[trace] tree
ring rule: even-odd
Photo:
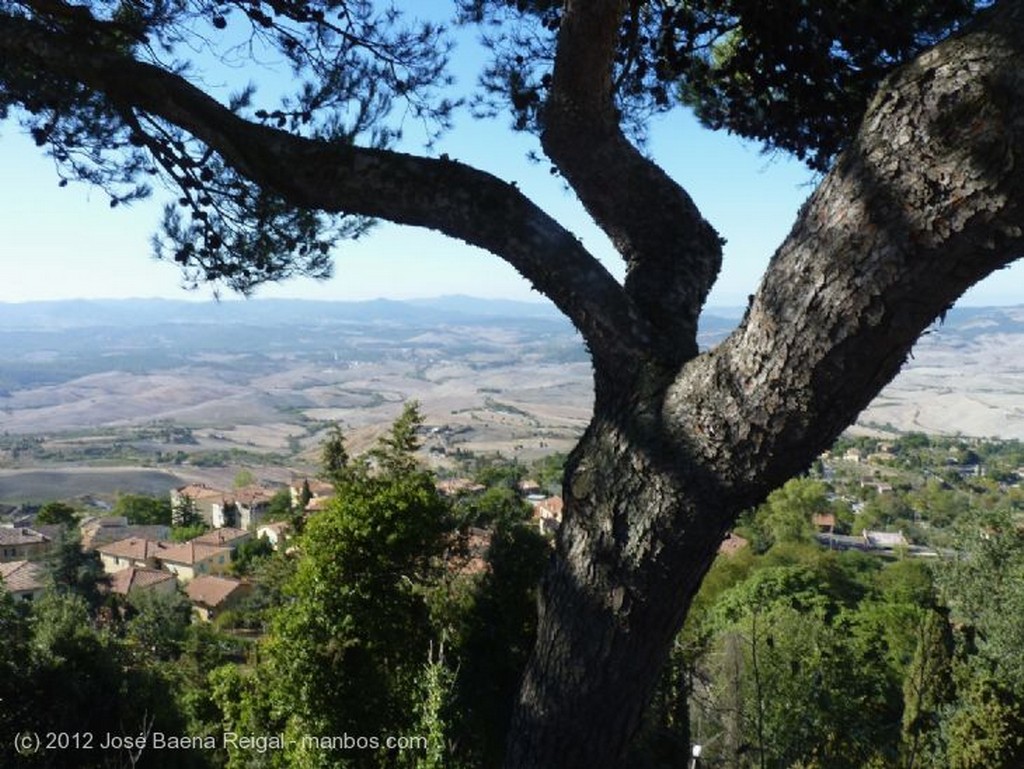
[[[45,524],[71,526],[77,525],[77,514],[75,509],[71,506],[65,503],[57,501],[51,501],[44,504],[40,509],[35,521],[39,524]]]
[[[172,510],[170,498],[136,494],[119,494],[113,508],[112,513],[118,516],[124,516],[130,524],[172,526]]]
[[[139,756],[129,749],[100,749],[105,734],[144,734],[156,726],[170,734],[184,734],[185,725],[172,697],[168,696],[168,681],[144,659],[134,659],[112,633],[96,629],[89,620],[87,604],[80,596],[51,591],[32,604],[29,622],[30,638],[17,667],[22,687],[12,709],[23,721],[11,734],[26,730],[84,735],[92,734],[91,743],[85,738],[71,739],[65,751],[41,751],[16,759],[25,767],[77,767],[97,769],[137,765]],[[200,767],[208,765],[199,751],[147,751],[144,765],[156,767]],[[0,755],[6,755],[7,745],[0,749]],[[8,711],[7,702],[0,712]]]
[[[814,532],[812,517],[816,514],[825,513],[831,509],[827,497],[827,488],[820,482],[805,478],[791,479],[783,486],[770,494],[756,516],[756,521],[773,543],[811,541]]]
[[[953,621],[973,628],[977,634],[973,644],[982,668],[995,671],[1003,687],[1024,702],[1024,661],[1018,651],[1024,643],[1024,627],[1018,618],[1024,610],[1024,537],[1012,515],[997,511],[969,517],[962,521],[960,535],[955,543],[958,554],[956,560],[945,562],[937,572],[937,580],[940,590],[951,611]]]
[[[0,583],[0,730],[9,735],[16,734],[28,721],[33,706],[24,695],[31,683],[32,673],[30,654],[30,630],[27,620],[8,591]],[[11,740],[6,740],[0,748],[0,755],[5,765],[14,765],[18,759],[16,747]]]
[[[500,763],[502,748],[508,730],[517,687],[536,634],[536,591],[549,551],[545,538],[534,528],[505,517],[495,526],[487,555],[489,567],[475,586],[472,607],[464,616],[461,642],[454,652],[458,657],[455,698],[459,730],[465,742],[461,750],[471,757],[470,766],[494,766]]]
[[[935,611],[929,611],[918,629],[917,646],[903,682],[904,704],[902,723],[906,769],[924,764],[918,758],[929,753],[930,744],[936,739],[941,717],[941,708],[953,700],[954,696],[952,681],[952,656],[953,640],[947,617]]]
[[[238,489],[253,485],[256,483],[256,478],[252,471],[247,468],[241,468],[236,474],[233,480],[233,484],[234,488]]]
[[[0,9],[0,106],[52,153],[61,175],[102,185],[115,206],[146,194],[150,172],[163,175],[180,197],[167,211],[156,251],[179,262],[192,283],[210,279],[242,291],[296,273],[327,275],[332,238],[365,234],[369,216],[437,230],[500,256],[554,302],[580,330],[594,363],[593,420],[565,465],[563,521],[555,555],[542,584],[536,647],[524,677],[505,766],[620,766],[677,632],[721,539],[737,515],[812,462],[898,372],[919,335],[972,284],[1015,259],[1022,250],[1024,65],[1024,4],[1017,0],[982,2],[793,4],[548,0],[463,0],[462,18],[485,22],[495,56],[484,72],[479,111],[506,109],[516,128],[538,132],[540,148],[626,262],[626,279],[618,283],[581,242],[510,183],[447,157],[416,156],[394,149],[403,115],[443,130],[455,105],[446,88],[444,31],[363,2],[137,5],[68,5],[60,0],[7,0]],[[635,146],[649,116],[681,102],[693,103],[709,125],[737,130],[807,157],[823,175],[773,259],[737,330],[711,351],[698,351],[697,317],[721,267],[722,241],[684,189]],[[298,88],[276,108],[255,108],[251,89],[221,103],[191,80],[185,62],[198,39],[205,52],[275,49],[291,66]],[[234,33],[252,27],[252,47],[238,49]]]
[[[427,593],[440,579],[441,556],[452,530],[448,505],[435,488],[433,476],[415,466],[413,437],[421,419],[414,405],[409,405],[371,452],[369,461],[353,460],[333,502],[310,520],[298,544],[301,555],[295,572],[284,587],[284,604],[273,611],[266,653],[274,678],[272,699],[288,735],[322,735],[398,733],[411,729],[422,696],[421,677],[432,674],[424,667],[438,641],[431,622]],[[289,766],[320,766],[329,749],[305,744],[288,755]],[[396,766],[384,751],[366,750],[348,759],[344,766]]]
[[[269,539],[264,536],[254,539],[250,539],[239,544],[235,549],[232,561],[231,572],[238,576],[248,576],[260,561],[273,556],[274,548]]]
[[[166,594],[149,591],[144,591],[128,599],[129,618],[125,628],[125,636],[129,646],[140,656],[154,660],[171,660],[179,657],[192,617],[192,606],[181,592]]]
[[[706,618],[704,632],[710,633],[705,651],[692,659],[698,668],[694,706],[705,731],[702,737],[717,742],[709,758],[731,767],[804,766],[865,767],[872,756],[895,755],[898,732],[892,725],[899,715],[898,681],[888,681],[884,673],[883,644],[875,628],[863,626],[859,611],[841,611],[823,572],[806,565],[765,567],[727,591]]]
[[[99,554],[94,550],[83,550],[80,533],[76,530],[65,535],[61,540],[57,551],[47,564],[48,575],[54,589],[59,593],[76,595],[84,601],[92,614],[106,601],[106,589],[109,585],[109,577],[105,572]]]
[[[349,458],[345,444],[344,435],[340,425],[336,423],[331,426],[327,437],[321,445],[321,464],[323,477],[336,485],[344,481],[345,471],[349,462]],[[308,481],[304,481],[302,493],[304,497],[309,491]],[[307,504],[309,496],[305,498]]]
[[[1007,769],[1020,765],[1024,759],[1024,710],[1019,699],[1015,698],[1000,682],[989,675],[982,674],[972,678],[963,697],[964,702],[951,714],[947,728],[947,756],[944,765],[954,769]]]
[[[182,495],[172,506],[172,526],[182,528],[191,528],[203,526],[204,524],[202,516],[197,507],[194,499],[186,495]]]

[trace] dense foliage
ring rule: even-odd
[[[49,566],[54,590],[33,606],[0,599],[0,724],[5,729],[141,730],[214,738],[214,748],[144,755],[147,766],[244,767],[469,767],[494,765],[502,755],[514,698],[536,629],[535,590],[551,546],[527,521],[531,511],[518,490],[524,478],[556,478],[563,457],[551,456],[528,467],[496,457],[466,456],[460,462],[481,486],[448,500],[438,495],[433,477],[415,460],[421,419],[411,406],[369,453],[350,458],[340,431],[329,437],[324,466],[339,491],[334,503],[312,516],[287,555],[259,539],[241,546],[233,567],[256,584],[248,599],[213,623],[192,624],[190,607],[181,595],[140,597],[118,603],[104,592],[101,564],[70,535]],[[1018,767],[1024,743],[1024,672],[1019,653],[1024,637],[1024,540],[1022,536],[1024,450],[1019,443],[912,436],[843,439],[809,476],[786,483],[735,529],[750,544],[719,556],[701,589],[632,751],[631,765],[645,769],[678,763],[699,743],[706,765],[920,769]],[[821,526],[852,535],[865,528],[902,529],[925,557],[905,551],[834,550],[835,538]],[[301,739],[305,734],[420,737],[407,749],[346,749]],[[220,742],[222,732],[287,735],[285,746],[261,753]],[[120,766],[128,752],[74,753],[75,766]],[[470,533],[488,538],[482,569],[465,568],[482,554],[471,549]],[[46,752],[25,766],[62,766],[60,757]],[[126,498],[125,510],[156,508],[144,498]]]
[[[725,2],[632,2],[630,14],[621,25],[614,83],[616,100],[636,139],[644,139],[650,115],[685,104],[710,128],[727,130],[760,142],[767,148],[791,152],[817,170],[825,170],[849,142],[879,82],[891,70],[962,26],[985,3],[970,0],[853,2],[842,0],[816,3],[754,0],[729,0]],[[475,103],[482,115],[510,109],[516,129],[544,130],[544,106],[551,83],[551,61],[562,14],[561,3],[539,0],[511,3],[504,0],[460,0],[463,21],[481,24],[493,55]]]

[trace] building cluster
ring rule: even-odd
[[[284,545],[291,531],[289,522],[265,520],[275,491],[259,485],[228,491],[201,484],[190,484],[170,491],[174,522],[179,524],[184,509],[208,530],[184,542],[172,541],[170,526],[132,524],[123,516],[90,517],[80,521],[79,534],[82,550],[96,552],[108,577],[109,593],[125,597],[143,592],[170,593],[181,590],[191,602],[197,617],[209,621],[233,606],[253,589],[250,582],[231,576],[231,565],[240,544],[264,537],[275,550]],[[4,588],[17,599],[37,600],[48,588],[47,561],[54,556],[68,533],[63,526],[37,525],[26,519],[10,525],[0,525],[0,578]],[[333,486],[317,481],[303,480],[290,486],[292,508],[313,512],[320,509],[333,492]]]
[[[186,541],[172,541],[170,526],[132,524],[124,517],[110,515],[83,519],[78,529],[82,549],[96,552],[107,576],[110,593],[125,597],[144,592],[165,593],[183,592],[192,603],[197,618],[211,620],[232,607],[252,590],[250,582],[232,576],[231,564],[240,545],[264,537],[275,550],[284,545],[291,531],[289,522],[266,520],[271,502],[278,490],[256,485],[228,491],[195,482],[169,491],[174,525],[200,522],[206,531]],[[0,525],[0,580],[7,591],[21,600],[36,600],[47,588],[47,560],[54,555],[67,534],[65,527],[34,525],[30,518],[11,525]],[[533,508],[533,523],[546,535],[554,535],[562,521],[562,497],[545,495],[538,484],[528,480],[520,482],[518,492]],[[331,483],[304,478],[290,484],[290,509],[312,515],[323,509],[335,492]],[[453,548],[452,569],[471,572],[483,570],[491,532],[473,529]],[[438,481],[438,491],[449,496],[482,492],[485,488],[466,479]]]

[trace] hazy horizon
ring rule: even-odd
[[[405,297],[381,295],[358,298],[322,297],[297,295],[249,296],[227,293],[216,296],[210,294],[183,290],[180,296],[154,295],[108,296],[73,296],[53,298],[0,299],[0,305],[54,304],[65,302],[117,302],[122,301],[185,302],[197,304],[224,304],[266,301],[284,301],[340,303],[365,303],[383,301],[413,304],[432,301],[462,299],[485,302],[493,301],[548,306],[557,312],[557,308],[550,299],[535,292],[529,296],[450,293],[427,294]],[[1015,299],[1004,297],[1005,301],[993,300],[986,301],[984,297],[972,297],[970,291],[956,303],[956,307],[977,309],[1024,306],[1024,295]],[[743,311],[746,304],[738,301],[733,303],[727,302],[707,302],[701,312],[713,310]]]

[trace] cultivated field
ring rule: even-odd
[[[159,493],[193,479],[226,484],[242,466],[264,480],[285,481],[293,472],[315,472],[317,448],[330,425],[341,423],[354,453],[366,448],[409,399],[419,400],[427,421],[426,450],[435,464],[461,450],[499,453],[525,461],[571,447],[588,422],[592,399],[589,362],[574,330],[551,309],[505,303],[497,314],[461,312],[449,302],[443,309],[388,303],[345,304],[256,302],[217,308],[179,303],[103,304],[89,313],[77,305],[73,317],[57,303],[34,307],[0,306],[0,462],[0,501],[93,495],[110,498],[119,491]],[[861,428],[1024,439],[1024,309],[954,310],[944,325],[925,337],[898,379],[860,416]],[[701,336],[708,347],[723,337],[734,321],[710,319]]]

